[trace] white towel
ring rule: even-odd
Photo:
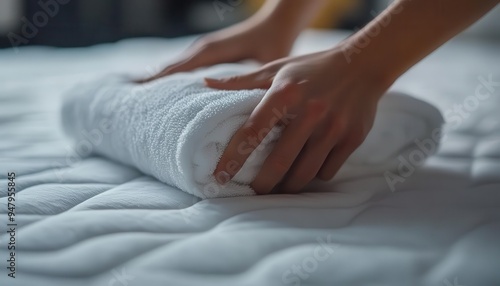
[[[252,67],[235,64],[225,64],[189,73],[180,73],[142,85],[130,83],[130,77],[116,76],[79,84],[65,96],[62,113],[62,120],[65,132],[75,141],[75,150],[80,155],[96,153],[137,168],[143,172],[193,195],[204,198],[251,195],[255,193],[249,186],[280,133],[278,128],[270,134],[251,156],[232,180],[224,186],[219,186],[212,175],[215,167],[232,135],[240,127],[263,96],[265,90],[220,91],[204,87],[203,77],[221,77],[248,72]],[[374,126],[364,143],[353,154],[338,174],[336,179],[354,178],[368,174],[377,174],[397,167],[396,157],[411,149],[415,139],[431,138],[432,132],[442,124],[443,120],[438,110],[424,102],[399,93],[388,93],[381,99]]]

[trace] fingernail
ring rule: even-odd
[[[223,171],[219,171],[221,172],[218,172],[215,178],[219,184],[224,185],[230,180],[230,176],[227,172]]]

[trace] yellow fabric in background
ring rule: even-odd
[[[360,4],[360,0],[326,0],[324,5],[318,14],[311,23],[309,27],[312,28],[322,28],[324,29],[333,28],[337,26],[340,20],[345,14],[354,9]],[[246,0],[245,3],[248,9],[253,13],[258,10],[265,0]],[[292,2],[295,0],[288,0]]]

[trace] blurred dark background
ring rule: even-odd
[[[113,42],[124,38],[153,36],[160,37],[175,37],[212,31],[242,20],[254,13],[264,1],[260,0],[101,0],[0,0],[0,47],[9,47],[13,45],[49,45],[66,47],[71,46],[85,46],[105,42]],[[369,11],[381,11],[384,0],[366,0],[335,0],[328,4],[321,15],[315,20],[313,26],[317,28],[345,28],[349,29],[362,26],[374,16]]]
[[[86,46],[106,42],[111,42],[130,37],[177,37],[187,35],[204,33],[236,23],[248,17],[258,9],[265,0],[0,0],[0,47],[6,47],[28,45],[48,45],[65,47],[78,46]],[[386,7],[390,0],[327,0],[324,8],[310,27],[328,29],[334,28],[349,29],[360,28]],[[496,9],[496,13],[490,16],[490,21],[483,25],[480,33],[496,33],[495,37],[500,38],[500,9]]]

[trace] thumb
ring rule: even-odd
[[[186,72],[202,67],[211,65],[216,64],[221,61],[223,61],[219,52],[217,49],[209,48],[204,46],[204,47],[196,49],[189,50],[185,52],[181,59],[174,63],[168,66],[158,73],[146,79],[142,80],[143,83],[151,81],[173,74],[181,72]]]
[[[257,88],[265,89],[269,88],[273,80],[266,79],[261,77],[259,72],[242,75],[225,78],[220,79],[204,78],[206,86],[217,89],[228,90],[254,89],[259,89]]]
[[[198,55],[195,55],[191,57],[180,61],[176,63],[172,64],[168,66],[158,73],[145,79],[143,79],[141,83],[149,82],[158,79],[175,73],[189,71],[197,68],[202,66],[204,64],[203,63]]]

